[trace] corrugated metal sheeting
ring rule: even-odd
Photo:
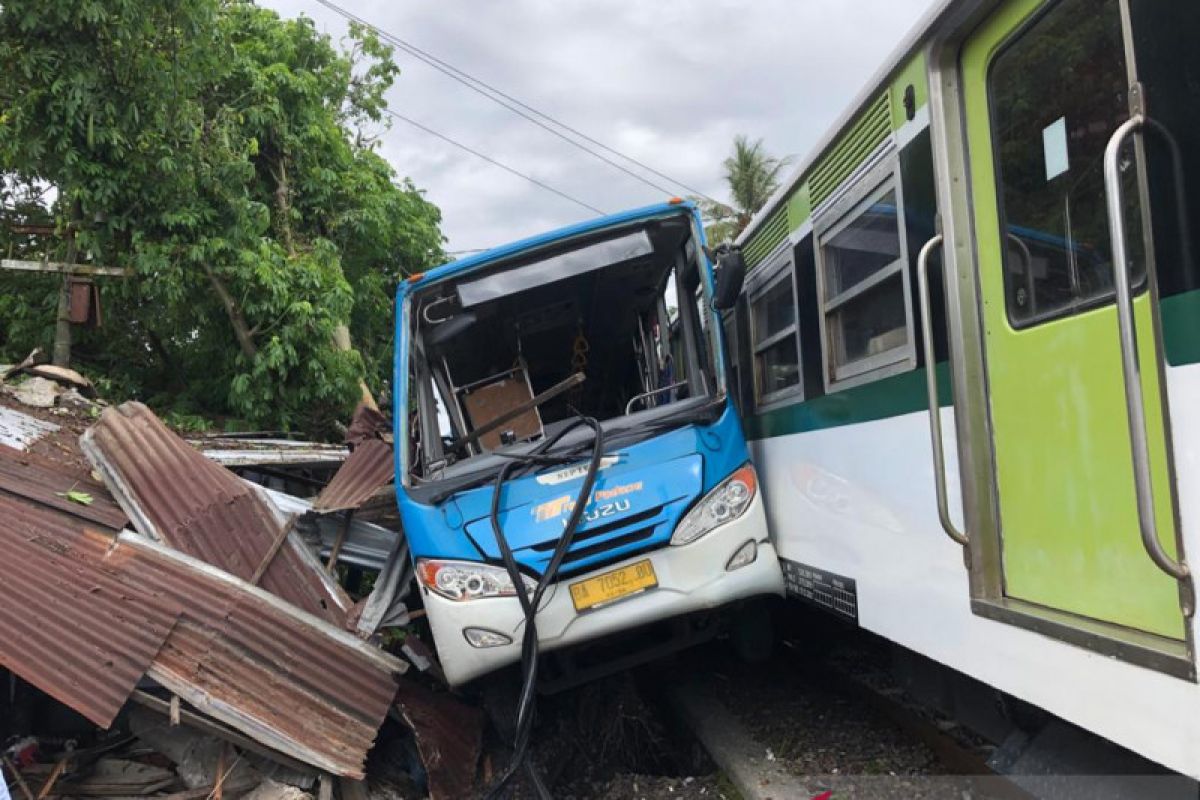
[[[97,482],[88,474],[30,453],[0,445],[0,489],[21,495],[44,505],[66,511],[85,520],[116,530],[123,528],[128,522],[128,518],[103,485]],[[70,499],[73,491],[83,502]]]
[[[335,774],[361,778],[367,753],[393,699],[404,663],[325,621],[215,567],[130,532],[121,533],[105,523],[115,521],[113,501],[95,486],[91,505],[58,502],[37,482],[45,470],[34,464],[24,483],[14,477],[25,453],[1,452],[0,535],[0,663],[102,726],[108,726],[144,672],[200,710],[272,748]]]
[[[332,479],[313,502],[313,510],[323,512],[356,509],[373,496],[377,491],[391,483],[394,471],[392,446],[378,439],[366,439],[357,446]]]
[[[0,596],[0,664],[102,727],[108,727],[161,648],[181,610],[167,601],[158,601],[103,568],[107,548],[115,541],[116,531],[56,509],[17,499],[21,487],[7,480],[0,491]],[[41,488],[30,484],[30,494],[41,494]],[[6,454],[0,461],[11,462]]]
[[[385,716],[405,664],[347,632],[327,624],[226,573],[130,533],[121,534],[115,552],[127,555],[131,582],[151,590],[166,601],[186,604],[183,614],[152,665],[149,675],[202,711],[246,733],[267,746],[336,774],[362,778],[366,755]]]
[[[0,405],[0,444],[17,448],[23,448],[45,435],[58,430],[59,426],[52,423],[43,421],[18,411]]]
[[[82,447],[139,532],[182,553],[198,558],[242,579],[250,579],[265,560],[270,562],[259,583],[263,588],[298,607],[341,627],[352,604],[340,586],[330,577],[294,532],[275,555],[275,541],[288,521],[263,492],[201,455],[165,426],[148,408],[138,402],[107,409],[81,439]]]

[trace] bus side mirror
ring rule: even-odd
[[[714,306],[717,310],[722,311],[734,308],[743,286],[746,272],[745,260],[740,250],[730,250],[720,255],[716,275],[716,286],[714,300]]]

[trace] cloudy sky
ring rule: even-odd
[[[352,13],[604,143],[712,197],[727,199],[720,166],[736,133],[762,138],[772,154],[803,156],[808,153],[933,0],[706,0],[688,3],[639,0],[333,0]],[[607,213],[660,200],[665,194],[601,162],[398,50],[401,75],[387,97],[391,108]],[[410,176],[442,210],[449,251],[484,248],[590,217],[593,213],[398,120],[381,137],[382,152],[402,175]],[[314,0],[259,0],[285,16],[306,15],[337,41],[347,34],[347,21]],[[647,178],[680,195],[686,190],[648,174]]]

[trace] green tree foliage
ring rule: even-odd
[[[762,139],[751,141],[746,135],[736,135],[733,144],[733,153],[723,161],[724,177],[729,187],[733,205],[720,204],[701,199],[697,200],[706,221],[706,236],[712,245],[733,240],[741,233],[778,187],[781,173],[792,159],[773,157],[766,152]]]
[[[104,281],[105,327],[82,335],[74,353],[85,371],[104,376],[120,396],[136,396],[175,411],[239,416],[256,425],[319,430],[345,416],[360,395],[359,381],[378,391],[387,385],[391,348],[392,296],[398,279],[441,262],[440,212],[381,158],[371,131],[383,132],[383,95],[399,73],[388,49],[366,30],[352,29],[348,50],[340,50],[307,19],[285,20],[244,0],[17,0],[0,6],[0,168],[5,175],[7,217],[35,216],[37,203],[15,201],[48,186],[54,199],[47,209],[61,231],[76,230],[80,257],[103,265],[131,267],[135,277]],[[16,278],[0,273],[0,356],[19,357],[36,345],[49,347],[57,282],[44,276]],[[357,350],[343,350],[333,344],[346,325]]]

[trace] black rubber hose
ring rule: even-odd
[[[512,759],[505,771],[485,796],[489,800],[497,799],[519,769],[524,768],[539,797],[549,800],[550,795],[534,766],[527,758],[534,719],[539,650],[536,616],[545,592],[554,582],[587,506],[604,454],[604,436],[602,426],[594,418],[582,416],[526,455],[513,455],[513,461],[504,465],[496,477],[490,511],[490,521],[505,568],[516,589],[525,620],[521,654],[522,684],[517,706],[517,720]],[[550,559],[531,595],[527,593],[520,569],[499,523],[502,486],[516,470],[556,463],[565,464],[577,460],[578,456],[547,457],[543,455],[569,431],[586,423],[594,432],[590,461],[574,505]]]

